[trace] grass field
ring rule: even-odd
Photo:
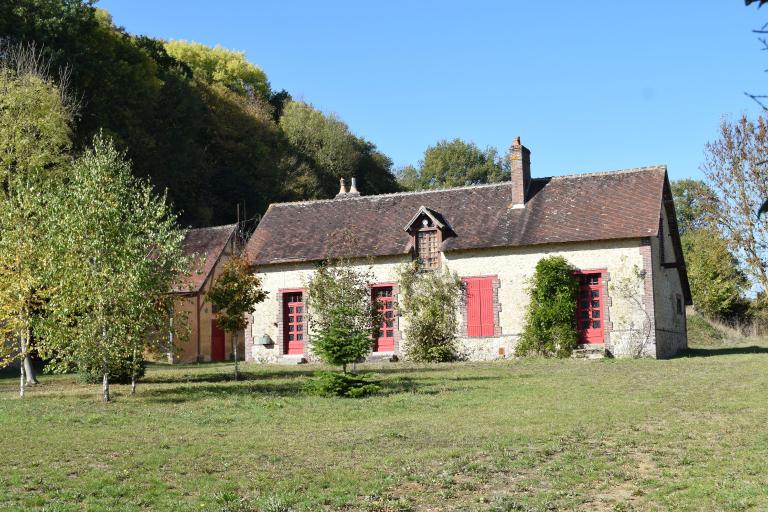
[[[95,511],[174,510],[228,511],[347,510],[379,511],[472,510],[768,510],[768,347],[723,346],[693,350],[691,356],[668,361],[640,360],[509,361],[492,363],[420,366],[398,363],[363,367],[381,380],[383,394],[359,400],[310,397],[301,392],[315,366],[284,367],[245,365],[245,381],[229,381],[230,365],[152,367],[134,398],[125,386],[114,386],[114,403],[100,404],[98,386],[81,386],[73,376],[48,376],[22,400],[16,399],[16,375],[0,378],[0,510]]]

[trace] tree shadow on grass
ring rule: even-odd
[[[198,383],[205,383],[226,382],[235,380],[233,370],[229,372],[189,374],[165,375],[149,375],[141,380],[143,382],[157,384]],[[310,376],[314,374],[316,370],[300,370],[296,371],[266,371],[262,372],[246,371],[239,371],[239,381],[256,381],[297,378]]]
[[[690,348],[680,356],[683,357],[706,357],[728,355],[751,354],[764,354],[768,353],[768,347],[752,345],[752,346],[725,347],[703,348]]]
[[[278,382],[268,379],[260,379],[258,374],[254,380],[232,381],[227,384],[206,382],[182,383],[165,388],[144,390],[142,393],[147,401],[159,403],[181,403],[213,398],[241,397],[245,396],[278,397],[289,397],[312,396],[306,390],[306,384],[311,381],[308,376]],[[374,396],[387,396],[405,393],[431,395],[455,391],[439,384],[455,382],[482,381],[493,379],[485,376],[471,377],[463,377],[459,379],[441,379],[429,377],[418,379],[407,377],[400,377],[388,379],[375,379],[375,372],[370,372],[370,380],[381,388]],[[289,372],[293,376],[298,376],[293,372]]]
[[[209,372],[186,373],[170,371],[160,375],[150,373],[146,377],[142,378],[142,382],[154,384],[199,383],[206,383],[225,382],[233,380],[233,369],[226,371],[222,370],[215,373]],[[282,369],[278,366],[273,366],[266,364],[255,371],[251,369],[241,370],[239,380],[246,381],[276,380],[312,377],[319,371],[337,371],[337,369],[317,366],[311,366],[304,369]],[[418,374],[450,371],[451,367],[430,366],[426,367],[371,367],[361,363],[358,367],[357,373],[364,375],[373,375]],[[178,368],[178,370],[196,369],[195,365]],[[461,377],[447,380],[463,379]],[[204,365],[199,368],[205,370]]]
[[[163,403],[181,403],[198,401],[211,398],[220,398],[250,396],[279,397],[299,396],[304,394],[305,381],[303,379],[292,382],[275,383],[271,382],[258,382],[236,385],[215,384],[201,385],[177,385],[167,388],[146,390],[142,393],[148,402]]]

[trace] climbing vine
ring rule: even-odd
[[[529,283],[530,300],[526,316],[524,328],[521,339],[516,349],[517,356],[535,355],[563,357],[569,357],[578,343],[578,334],[575,322],[575,314],[578,284],[573,275],[573,268],[566,259],[560,256],[551,256],[540,259],[536,266],[535,272]]]
[[[613,295],[620,298],[631,307],[628,314],[617,319],[617,332],[623,332],[627,334],[627,341],[629,352],[633,357],[641,357],[646,355],[650,342],[652,324],[650,314],[643,305],[645,273],[635,264],[628,274],[616,280],[611,286],[611,291]],[[632,315],[637,312],[642,312],[642,320],[638,321]]]

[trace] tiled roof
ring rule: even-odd
[[[177,293],[198,293],[214,267],[235,231],[237,224],[219,226],[206,228],[189,229],[183,242],[183,255],[194,258],[194,269],[173,291]]]
[[[666,174],[665,165],[618,171],[532,179],[529,191],[529,199],[524,208],[512,208],[511,182],[426,191],[366,196],[338,199],[274,204],[270,206],[247,245],[246,256],[253,265],[320,260],[330,257],[357,257],[407,254],[410,249],[410,238],[403,228],[423,206],[440,215],[457,235],[444,240],[443,251],[585,241],[649,237],[657,234]]]

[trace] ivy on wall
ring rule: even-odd
[[[574,269],[565,258],[558,256],[549,256],[538,261],[528,289],[530,300],[521,339],[515,352],[519,356],[534,355],[564,357],[569,357],[578,343],[578,334],[575,322],[575,315],[578,287],[578,283],[573,274]]]

